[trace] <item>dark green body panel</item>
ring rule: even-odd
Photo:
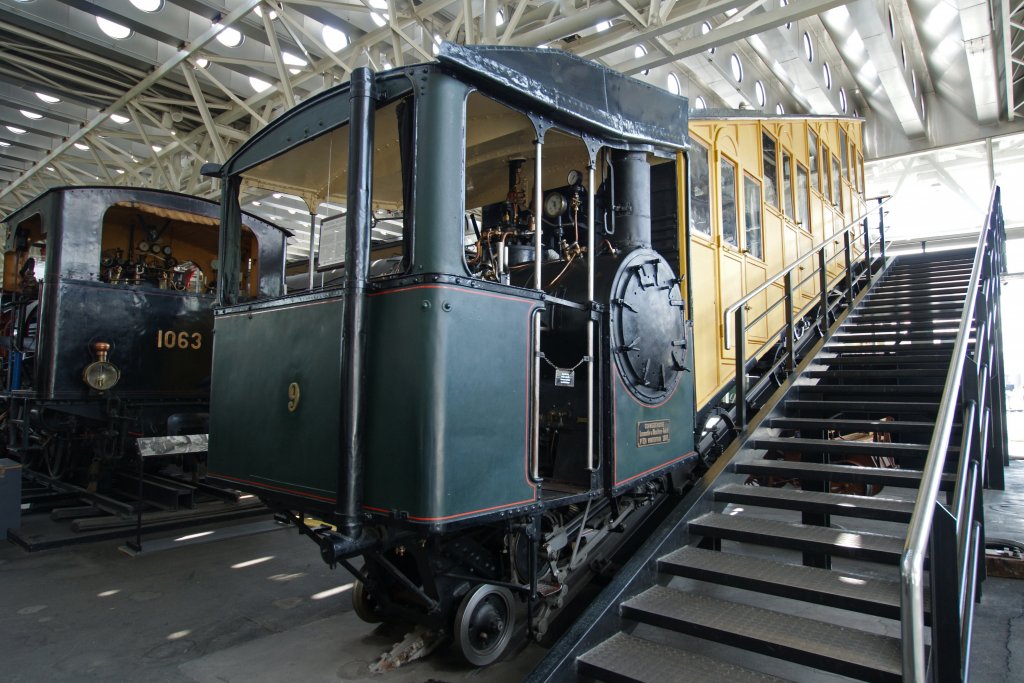
[[[531,317],[539,301],[451,285],[418,285],[370,295],[370,312],[366,454],[364,465],[364,508],[422,522],[441,522],[535,500],[535,490],[527,478],[530,450],[529,411]]]
[[[334,296],[313,301],[299,299],[272,307],[218,315],[215,320],[215,349],[211,391],[210,474],[243,484],[307,497],[324,502],[333,502],[336,495],[339,434],[343,305],[340,291]],[[290,411],[289,387],[293,382],[299,386],[299,403]]]
[[[617,487],[662,466],[694,456],[694,389],[692,372],[683,372],[675,392],[663,403],[652,406],[638,401],[625,386],[615,363],[610,363],[613,410],[612,429],[613,459],[612,486]],[[687,367],[693,368],[692,333],[688,325],[687,332]],[[652,423],[667,421],[667,443],[657,443],[665,438]],[[648,445],[640,445],[640,423],[647,423],[643,435]]]
[[[422,522],[441,522],[535,500],[535,490],[527,478],[530,451],[529,410],[531,316],[540,301],[449,285],[416,285],[378,292],[368,298],[367,418],[364,457],[364,508]],[[253,310],[218,315],[215,325],[215,360],[211,401],[210,474],[259,490],[262,496],[295,495],[330,504],[337,494],[343,309],[340,291],[332,297],[312,302],[302,295]],[[290,412],[288,386],[295,382],[300,388],[299,406]],[[227,361],[244,357],[245,364]]]

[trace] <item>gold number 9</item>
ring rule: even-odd
[[[298,382],[294,382],[288,385],[288,398],[289,400],[287,406],[289,412],[294,412],[298,407],[300,399],[300,388]]]

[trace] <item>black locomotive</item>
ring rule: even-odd
[[[327,563],[341,563],[358,578],[353,591],[355,609],[366,621],[414,621],[452,636],[469,662],[484,666],[503,654],[522,618],[536,637],[668,492],[682,487],[699,462],[694,447],[694,397],[688,287],[680,285],[678,254],[688,226],[676,200],[687,143],[687,100],[573,56],[548,50],[443,45],[438,62],[375,74],[358,68],[348,83],[309,99],[264,129],[223,165],[203,169],[223,179],[223,277],[219,280],[211,403],[210,474],[261,496],[318,543]],[[345,263],[345,284],[250,302],[239,299],[239,189],[242,182],[346,206],[346,232],[321,236],[320,268]],[[395,235],[399,255],[383,273],[368,268],[370,246]]]
[[[93,491],[105,489],[114,465],[128,453],[135,437],[206,431],[212,339],[212,294],[218,278],[218,204],[181,194],[146,189],[111,187],[69,187],[50,190],[6,217],[0,347],[2,363],[2,435],[8,452],[43,477],[61,479]],[[239,267],[242,296],[263,298],[282,294],[286,232],[253,216],[245,216]]]

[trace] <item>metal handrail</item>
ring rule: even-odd
[[[884,195],[864,200],[867,202],[875,200],[879,202],[875,207],[863,213],[830,236],[817,243],[806,252],[798,257],[785,268],[727,308],[723,313],[724,348],[727,350],[732,348],[731,344],[732,338],[730,320],[738,308],[745,305],[755,297],[796,269],[806,260],[815,254],[829,243],[851,231],[855,226],[859,226],[891,199],[891,195]],[[880,240],[875,240],[869,244],[873,247]],[[834,254],[830,261],[838,257]]]
[[[924,683],[926,674],[924,621],[923,571],[926,549],[931,536],[933,520],[946,452],[949,444],[968,347],[971,324],[973,322],[983,264],[987,256],[986,243],[992,234],[994,213],[999,205],[999,187],[993,186],[985,222],[980,231],[968,290],[950,365],[946,378],[936,422],[901,558],[901,612],[903,668],[903,680]],[[972,429],[971,425],[963,424],[963,430]]]

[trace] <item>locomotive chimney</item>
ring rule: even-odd
[[[612,155],[615,222],[615,238],[619,246],[627,250],[638,248],[651,248],[650,166],[645,152],[615,150]]]

